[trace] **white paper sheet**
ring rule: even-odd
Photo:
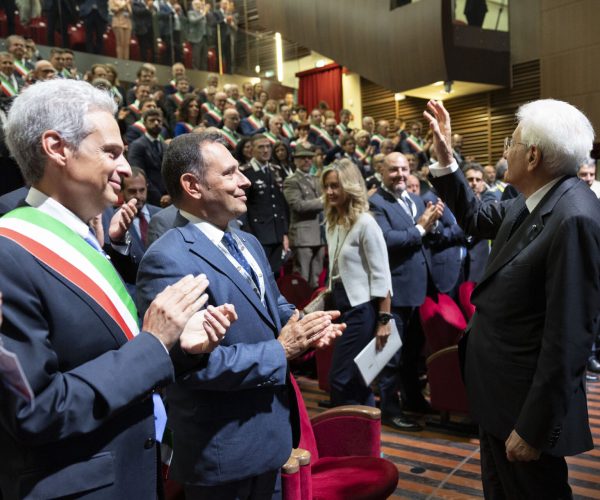
[[[370,385],[375,378],[385,366],[392,357],[402,346],[402,342],[394,320],[390,321],[392,331],[384,348],[380,351],[376,351],[376,338],[369,342],[365,347],[354,359],[364,380],[366,385]]]

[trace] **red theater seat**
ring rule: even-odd
[[[398,480],[398,471],[394,463],[380,457],[380,449],[381,415],[379,409],[363,406],[343,406],[326,411],[310,420],[299,389],[293,377],[292,383],[296,392],[300,416],[301,430],[300,449],[310,452],[310,476],[302,477],[302,466],[299,471],[300,497],[297,491],[298,480],[292,482],[290,477],[282,474],[283,497],[287,500],[323,499],[330,500],[360,499],[381,500],[388,498],[395,490]]]
[[[462,311],[467,319],[468,321],[472,317],[475,311],[475,306],[471,302],[471,296],[474,289],[476,285],[476,283],[472,281],[465,281],[459,286],[458,295],[459,304]]]

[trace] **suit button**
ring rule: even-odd
[[[146,449],[150,449],[154,447],[156,443],[155,439],[153,438],[147,438],[144,444],[144,448]]]

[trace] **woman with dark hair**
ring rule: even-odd
[[[175,126],[174,135],[176,137],[183,134],[192,132],[195,127],[199,125],[200,121],[200,104],[197,97],[194,95],[187,95],[181,103],[177,112],[178,121]]]
[[[274,144],[272,152],[272,157],[271,159],[272,163],[279,166],[284,179],[293,173],[295,169],[291,153],[288,147],[285,143],[279,141]]]
[[[292,141],[291,146],[294,151],[297,145],[300,145],[306,149],[311,149],[313,145],[309,142],[308,137],[310,129],[310,126],[308,122],[306,122],[298,125],[296,130],[297,138],[296,140]]]
[[[375,337],[378,350],[384,346],[391,332],[391,280],[386,243],[381,228],[370,213],[365,184],[362,175],[354,163],[346,158],[333,163],[322,172],[321,185],[324,198],[324,208],[329,259],[329,287],[334,305],[342,314],[339,321],[347,324],[346,332],[335,342],[330,373],[331,401],[336,406],[348,404],[375,405],[374,397],[370,387],[365,384],[354,361],[355,356]]]
[[[258,101],[261,102],[264,107],[269,99],[269,95],[267,91],[265,90],[261,90],[258,95]]]
[[[239,165],[244,165],[250,162],[252,158],[252,147],[251,138],[247,137],[243,137],[238,143],[233,154],[234,158],[238,161]]]

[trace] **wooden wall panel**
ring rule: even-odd
[[[463,149],[465,156],[474,156],[477,161],[483,164],[495,163],[502,155],[504,137],[512,134],[515,127],[515,112],[521,104],[540,98],[540,68],[539,61],[533,61],[513,66],[513,88],[449,99],[444,102],[452,117],[453,131],[464,136]],[[422,115],[426,105],[427,100],[408,97],[402,101],[396,102],[392,92],[364,79],[361,82],[361,93],[363,108],[363,116],[369,115],[377,119],[392,120],[398,116],[408,122],[421,121],[425,127],[425,121]]]

